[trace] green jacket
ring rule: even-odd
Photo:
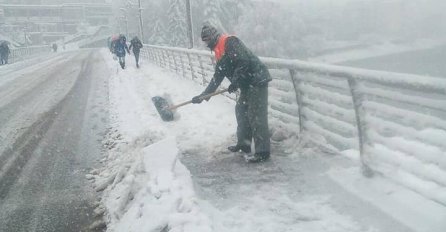
[[[245,46],[241,40],[234,36],[231,36],[227,38],[225,45],[225,51],[223,55],[216,65],[214,75],[211,81],[208,85],[203,94],[207,94],[215,92],[215,91],[221,83],[226,76],[231,83],[236,85],[240,88],[244,89],[252,86],[256,87],[267,86],[272,79],[266,66],[261,62],[259,58],[255,55]]]

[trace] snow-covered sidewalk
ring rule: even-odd
[[[280,232],[285,231],[411,231],[444,231],[446,224],[441,219],[446,213],[444,208],[418,198],[419,208],[407,207],[405,202],[388,203],[394,193],[407,197],[403,200],[415,199],[404,192],[408,191],[392,184],[379,177],[374,178],[374,184],[386,183],[387,189],[370,188],[365,190],[349,189],[344,183],[354,185],[369,183],[360,174],[357,163],[343,157],[330,155],[303,141],[296,146],[297,141],[294,137],[283,141],[273,141],[272,160],[261,164],[246,164],[241,156],[226,152],[226,147],[235,141],[234,135],[236,127],[233,101],[223,96],[217,96],[199,105],[188,105],[178,109],[175,122],[163,122],[151,101],[152,96],[168,97],[175,103],[181,103],[202,92],[204,87],[153,65],[143,61],[139,70],[135,68],[133,56],[127,56],[127,67],[124,71],[106,50],[101,50],[111,72],[110,81],[111,127],[108,140],[103,143],[108,149],[108,155],[103,159],[104,167],[99,170],[94,170],[88,178],[93,180],[98,192],[103,190],[102,203],[105,208],[109,231],[181,231],[190,232],[213,231],[221,232],[250,231]],[[430,210],[438,215],[423,216],[423,210]],[[368,198],[362,199],[357,195],[369,190]],[[372,201],[377,194],[385,205]]]

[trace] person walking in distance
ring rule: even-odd
[[[6,52],[4,47],[2,43],[0,41],[0,65],[6,64],[4,62],[4,56],[6,55],[5,52]]]
[[[8,59],[11,52],[10,51],[8,44],[8,42],[4,41],[0,44],[0,64],[8,64]]]
[[[126,43],[126,39],[124,35],[120,35],[119,40],[116,42],[115,47],[115,53],[118,58],[121,68],[124,69],[125,67],[125,60],[126,50],[129,55],[130,53],[129,49]]]
[[[139,68],[139,58],[140,50],[143,46],[142,43],[136,35],[130,42],[129,50],[130,49],[132,50],[135,57],[136,65],[137,68]]]
[[[55,42],[54,44],[53,42],[52,47],[53,52],[57,52],[58,46]]]
[[[215,53],[216,64],[214,75],[204,92],[192,98],[192,103],[199,104],[204,100],[202,97],[207,94],[215,92],[225,77],[227,77],[231,83],[228,89],[228,93],[233,93],[240,89],[240,95],[236,102],[235,111],[237,123],[237,143],[227,148],[232,152],[244,151],[246,161],[251,162],[261,162],[270,159],[270,136],[268,124],[268,84],[272,79],[267,68],[243,43],[240,39],[234,36],[221,33],[212,25],[207,23],[202,27],[201,36],[202,41]],[[251,154],[251,143],[254,139],[254,144],[255,152]]]

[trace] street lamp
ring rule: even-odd
[[[193,40],[193,31],[192,22],[191,9],[190,0],[186,0],[186,8],[187,17],[188,33],[189,43],[189,47],[190,49],[193,48],[194,45]]]
[[[141,4],[141,0],[138,0],[138,5],[139,9],[138,7],[139,15],[139,27],[141,39],[143,42],[144,44],[144,38],[143,27],[142,12]]]

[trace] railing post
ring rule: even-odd
[[[183,60],[183,56],[182,52],[180,53],[179,54],[179,55],[181,66],[183,78],[187,77],[186,76],[185,73],[185,69]]]
[[[144,51],[146,55],[148,60],[152,61],[153,63],[153,59],[152,54],[150,49],[145,48],[144,50],[143,48],[143,53]]]
[[[157,59],[160,67],[162,67],[162,60],[161,62],[162,58],[162,52],[161,54],[162,51],[161,50],[157,48],[156,51],[157,49]]]
[[[169,65],[168,62],[167,52],[166,50],[162,50],[163,58],[163,62],[164,68],[169,68],[168,65]]]
[[[161,67],[165,67],[164,64],[164,50],[160,49],[159,48],[158,56],[160,61],[160,65]]]
[[[165,50],[160,49],[159,48],[159,53],[160,65],[161,67],[165,67],[164,51]]]
[[[170,51],[166,50],[166,54],[168,63],[168,69],[171,70],[172,70],[172,61],[170,57],[171,55]]]
[[[215,61],[214,56],[212,56],[209,58],[212,65],[215,71],[216,61],[216,59]],[[209,80],[210,81],[206,80],[206,78],[203,78],[203,84],[206,85],[211,81]],[[205,73],[204,68],[203,69],[203,73]]]
[[[291,69],[289,70],[292,81],[294,88],[297,102],[298,108],[299,129],[299,133],[301,133],[304,131],[303,118],[303,113],[302,108],[303,110],[303,104],[302,91],[300,90],[300,86],[301,82],[298,77],[297,78],[296,71],[293,69]]]
[[[167,65],[167,69],[170,69],[170,71],[172,67],[171,63],[172,61],[170,59],[170,55],[169,50],[166,50]]]
[[[178,67],[178,65],[176,59],[176,51],[175,54],[172,50],[171,53],[172,58],[175,71],[177,73],[179,72]]]
[[[366,135],[365,113],[363,103],[364,97],[358,89],[358,85],[357,81],[350,77],[348,78],[348,82],[352,98],[357,126],[359,143],[359,147],[361,166],[363,175],[367,177],[373,177],[373,171],[367,164],[365,160],[365,149],[368,142],[367,133]]]
[[[154,48],[149,48],[151,49],[153,61],[159,65],[157,53],[157,50]]]
[[[195,79],[195,75],[193,65],[191,60],[190,55],[191,54],[187,53],[188,61],[190,67],[191,75],[191,79],[193,80]]]
[[[157,48],[157,55],[158,59],[157,57],[159,64],[160,65],[158,66],[163,67],[162,62],[163,62],[162,60],[163,56],[162,58],[163,53],[162,53],[163,51],[162,50]]]
[[[170,54],[171,59],[170,57],[171,65],[171,69],[175,71],[175,73],[178,73],[178,71],[176,67],[176,61],[173,51],[170,51],[169,56]]]
[[[145,59],[150,60],[148,54],[147,54],[145,49],[144,48],[140,50],[140,58],[144,58]]]
[[[140,59],[148,59],[147,55],[145,53],[144,49],[140,49]]]
[[[200,56],[198,56],[198,58],[200,66],[202,78],[202,84],[205,85],[205,74],[203,64]]]
[[[162,67],[161,62],[161,54],[160,49],[156,48],[155,50],[156,54],[156,61],[160,67]]]
[[[162,50],[157,48],[157,55],[159,62],[159,66],[162,67],[164,66],[162,64],[163,60],[162,62],[163,57],[161,56],[163,56],[163,52]]]

